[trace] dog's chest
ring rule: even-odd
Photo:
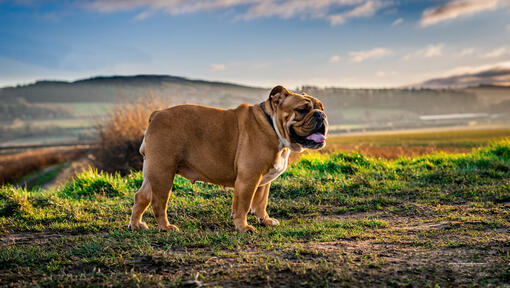
[[[291,150],[285,149],[280,152],[278,157],[276,158],[272,168],[264,175],[261,181],[260,185],[264,185],[274,180],[286,170],[288,163],[288,158]]]

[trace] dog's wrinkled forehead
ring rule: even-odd
[[[323,104],[317,99],[312,96],[308,95],[305,92],[303,96],[305,97],[306,101],[309,101],[311,103],[312,107],[312,109],[317,109],[324,110]]]
[[[313,110],[316,109],[324,110],[323,104],[317,99],[305,93],[299,94],[287,90],[281,86],[277,86],[271,91],[270,96],[271,101],[276,105],[280,105],[284,108],[292,108],[301,107]]]

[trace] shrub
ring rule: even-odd
[[[153,97],[148,97],[131,103],[125,103],[115,108],[110,114],[107,121],[104,123],[97,125],[99,140],[97,147],[93,152],[93,165],[100,170],[111,173],[119,173],[122,175],[127,175],[134,170],[141,170],[143,165],[143,160],[139,152],[140,145],[142,141],[144,132],[147,127],[149,116],[155,110],[167,108],[162,101]]]

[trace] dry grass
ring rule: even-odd
[[[127,103],[117,106],[110,114],[106,123],[102,123],[97,126],[99,138],[97,148],[93,152],[93,163],[95,167],[107,172],[118,172],[123,175],[127,175],[133,170],[141,170],[143,163],[142,157],[139,153],[139,149],[143,136],[144,131],[147,127],[149,116],[153,111],[166,108],[169,105],[164,103],[159,99],[154,97],[148,97],[131,103]]]
[[[0,156],[0,184],[10,183],[26,175],[51,165],[74,160],[81,156],[85,150],[84,148],[67,147],[58,149],[54,148],[44,149],[19,153],[11,155]]]
[[[437,152],[454,153],[466,153],[477,147],[483,146],[492,141],[496,141],[510,137],[510,127],[496,127],[453,128],[445,129],[432,129],[421,131],[415,131],[381,132],[362,134],[333,135],[328,137],[327,146],[321,153],[328,153],[340,150],[344,152],[359,152],[367,156],[388,159],[396,159],[402,157],[412,157],[429,154]]]
[[[436,153],[437,152],[442,152],[452,154],[469,152],[474,148],[464,147],[449,147],[427,146],[413,146],[409,147],[401,146],[381,146],[359,145],[331,145],[321,152],[329,153],[337,151],[348,152],[361,152],[364,156],[388,159],[396,159],[402,157],[412,157]]]
[[[328,146],[334,147],[335,145],[356,146],[361,146],[394,147],[398,146],[403,147],[438,147],[438,149],[445,147],[449,147],[470,148],[484,146],[490,141],[496,141],[510,137],[510,126],[480,126],[478,127],[467,127],[463,128],[457,127],[420,130],[365,133],[363,134],[355,134],[333,135],[328,138]]]

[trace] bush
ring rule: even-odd
[[[99,169],[106,172],[113,173],[117,172],[123,175],[127,175],[134,170],[141,170],[143,165],[143,159],[139,152],[140,145],[142,141],[144,132],[147,127],[150,114],[155,110],[167,108],[162,101],[153,97],[147,97],[132,103],[126,103],[115,108],[110,114],[108,120],[104,123],[97,126],[99,141],[97,147],[93,152],[93,157],[92,161],[94,166]]]

